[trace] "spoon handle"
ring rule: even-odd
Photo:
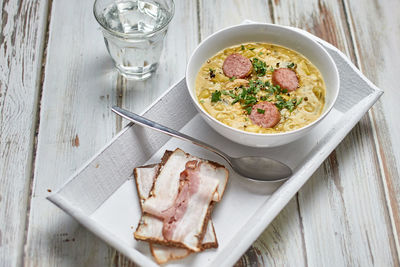
[[[217,154],[226,160],[231,165],[230,157],[218,149],[199,140],[187,135],[167,127],[145,118],[141,116],[116,106],[112,106],[112,111],[121,116],[125,118],[142,126],[147,127],[174,137],[187,141],[211,151]]]

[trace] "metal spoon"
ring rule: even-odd
[[[112,107],[112,111],[121,116],[140,125],[153,129],[166,134],[192,143],[215,153],[227,161],[232,168],[239,174],[249,179],[261,181],[277,181],[286,179],[292,175],[292,170],[286,165],[278,161],[269,158],[254,156],[248,156],[237,158],[233,158],[218,149],[192,137],[147,119],[141,116],[115,106]]]

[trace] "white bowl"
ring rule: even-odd
[[[189,92],[195,106],[207,123],[220,134],[233,141],[244,145],[256,147],[272,147],[286,144],[304,136],[322,120],[323,120],[332,108],[337,98],[339,91],[339,76],[337,68],[333,60],[323,47],[310,38],[292,29],[282,26],[271,24],[244,24],[227,28],[219,31],[210,36],[201,43],[194,51],[189,60],[186,71],[186,81]],[[322,75],[326,86],[326,94],[324,111],[317,120],[299,129],[287,132],[271,134],[252,133],[233,128],[220,122],[207,113],[198,102],[195,92],[195,79],[202,65],[211,57],[220,51],[228,47],[249,42],[261,42],[270,43],[286,47],[298,52],[304,56],[314,64],[318,68]]]

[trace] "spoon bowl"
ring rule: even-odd
[[[292,170],[286,165],[276,160],[264,157],[248,156],[237,158],[230,158],[230,162],[228,162],[235,171],[239,174],[243,176],[254,180],[269,181],[280,181],[286,179],[292,175]]]
[[[137,124],[163,133],[192,143],[215,153],[224,159],[233,169],[237,173],[249,179],[261,181],[280,181],[288,178],[292,175],[292,171],[288,166],[281,162],[270,158],[254,156],[246,156],[237,158],[233,158],[216,148],[192,137],[147,119],[141,116],[118,107],[112,107],[112,111],[121,116]]]

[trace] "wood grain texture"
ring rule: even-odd
[[[37,109],[40,86],[40,75],[42,59],[43,43],[46,29],[47,15],[47,1],[12,1],[2,0],[0,4],[1,25],[0,30],[0,186],[0,266],[18,266],[22,263],[24,236],[27,206],[29,195]]]
[[[298,211],[298,201],[296,195],[267,228],[247,251],[239,261],[235,265],[235,267],[246,266],[307,266],[307,261],[304,240],[302,236],[302,228],[300,215]]]
[[[53,266],[136,266],[44,199],[55,189],[59,188],[73,172],[115,135],[126,123],[109,112],[111,105],[117,104],[140,113],[171,85],[183,76],[187,60],[198,42],[219,29],[240,23],[245,19],[300,27],[334,44],[351,58],[373,82],[385,90],[385,95],[361,121],[323,165],[238,262],[235,266],[345,266],[399,266],[400,190],[399,176],[400,150],[400,125],[397,119],[399,109],[395,102],[399,95],[394,78],[400,69],[398,48],[400,28],[400,20],[394,11],[399,11],[400,4],[394,1],[347,1],[339,2],[323,0],[292,1],[228,0],[213,2],[205,0],[190,1],[176,0],[176,12],[167,36],[159,70],[153,79],[143,82],[128,81],[117,74],[103,44],[101,33],[92,15],[92,1],[54,1],[52,12],[40,118],[40,123],[25,251],[23,241],[33,154],[35,116],[38,109],[39,82],[42,46],[47,18],[47,1],[1,0],[0,60],[0,230],[0,265]]]
[[[212,2],[205,0],[198,0],[200,11],[199,18],[200,32],[199,30],[201,41],[211,34],[226,27],[236,25],[241,23],[246,19],[250,19],[259,22],[272,22],[272,15],[267,1],[260,0],[252,1],[248,0],[244,1],[238,0],[225,0]]]
[[[51,191],[61,187],[71,174],[116,134],[116,118],[110,111],[111,104],[116,103],[116,74],[103,42],[102,35],[92,13],[92,1],[77,1],[54,1],[51,10],[50,30],[42,98],[36,162],[35,167],[27,239],[25,247],[25,266],[104,266],[110,262],[112,251],[107,245],[81,226],[69,216],[45,199]]]
[[[375,264],[379,266],[389,266],[398,265],[397,255],[385,201],[385,195],[380,178],[381,174],[377,158],[371,124],[367,115],[359,123],[324,164],[300,191],[299,196],[300,213],[303,221],[307,257],[309,265],[320,266],[330,265],[337,266],[370,266]],[[355,54],[346,20],[346,13],[342,4],[330,1],[308,1],[300,4],[281,1],[274,6],[275,22],[303,28],[335,45],[354,60]]]
[[[400,29],[400,20],[398,16],[394,15],[394,11],[398,11],[400,7],[400,3],[395,1],[368,1],[365,3],[362,1],[345,1],[345,5],[349,18],[349,24],[352,32],[355,45],[357,58],[361,69],[366,76],[384,90],[384,94],[374,107],[371,110],[370,115],[374,132],[375,141],[386,197],[392,223],[394,236],[396,241],[397,251],[399,251],[400,227],[400,183],[399,179],[400,175],[400,126],[398,116],[400,108],[397,102],[400,95],[396,83],[396,78],[400,70],[400,64],[398,60],[400,57],[400,52],[398,48]],[[358,13],[358,6],[362,3],[365,5],[364,12]]]
[[[126,258],[99,240],[58,209],[44,199],[48,194],[47,189],[59,188],[72,173],[78,167],[105,144],[117,132],[124,126],[110,111],[111,104],[123,105],[139,113],[173,83],[183,76],[187,58],[198,41],[197,33],[189,30],[197,27],[196,5],[192,5],[188,2],[176,2],[177,10],[167,37],[161,63],[156,77],[144,82],[128,82],[117,74],[107,53],[100,32],[91,12],[91,2],[82,7],[77,1],[69,4],[58,2],[53,5],[49,45],[43,96],[37,162],[35,177],[25,262],[29,266],[41,265],[46,266],[62,265],[71,266],[102,266],[106,265],[123,266],[134,266]],[[176,25],[186,25],[186,32]],[[56,158],[56,165],[47,164]],[[48,235],[41,234],[49,228]],[[70,24],[64,21],[74,21]],[[182,40],[178,45],[176,40]],[[65,58],[65,54],[71,55]]]
[[[300,3],[295,3],[284,1],[274,1],[273,6],[274,22],[278,24],[296,27],[303,29],[334,45],[347,55],[354,61],[355,56],[352,48],[352,44],[348,27],[347,29],[346,15],[340,2],[328,1],[317,1],[311,0]]]

